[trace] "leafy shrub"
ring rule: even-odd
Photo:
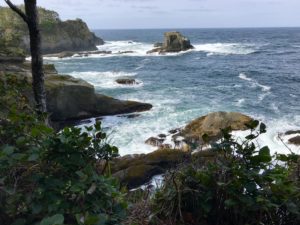
[[[123,198],[123,194],[119,191],[118,184],[112,177],[106,176],[96,169],[100,160],[108,162],[118,155],[118,149],[105,143],[106,135],[101,130],[101,124],[98,123],[92,127],[86,127],[86,131],[82,132],[80,128],[66,128],[57,134],[43,123],[44,118],[39,118],[27,103],[27,99],[22,93],[26,81],[20,80],[14,76],[4,76],[0,80],[0,107],[1,111],[0,124],[0,225],[13,224],[17,225],[38,224],[42,225],[79,224],[91,225],[96,224],[118,224],[125,214],[126,204]]]
[[[176,171],[172,171],[166,176],[166,180],[163,187],[156,193],[153,206],[158,218],[164,220],[166,224],[190,224],[225,225],[255,225],[259,224],[272,225],[295,225],[300,224],[300,195],[299,174],[294,173],[299,158],[296,154],[271,156],[269,148],[265,146],[261,148],[254,144],[257,138],[261,133],[265,133],[266,126],[261,123],[259,127],[258,121],[254,121],[253,123],[248,125],[252,132],[247,136],[245,141],[237,141],[229,134],[229,130],[224,130],[224,136],[219,144],[215,144],[211,151],[217,154],[210,160],[206,160],[203,164],[203,158],[199,156],[193,163],[184,166]]]

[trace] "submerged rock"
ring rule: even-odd
[[[294,137],[289,139],[288,141],[290,144],[299,145],[300,145],[300,135],[298,135]]]
[[[126,85],[131,85],[138,84],[140,83],[135,80],[136,79],[130,78],[120,78],[116,80],[116,83]]]
[[[148,54],[157,52],[161,54],[163,53],[174,52],[186,51],[187,50],[195,48],[191,45],[191,44],[189,39],[185,37],[179,32],[166,32],[164,35],[164,42],[161,47],[157,45],[157,48],[154,49],[147,52]]]
[[[300,134],[300,130],[290,130],[286,132],[285,131],[285,135],[299,134]]]
[[[118,54],[123,54],[136,53],[134,51],[119,51]]]
[[[102,55],[112,54],[112,51],[81,51],[77,52],[73,51],[64,51],[59,53],[53,54],[47,54],[43,56],[50,57],[66,58],[69,57],[87,57],[93,55],[104,54]]]

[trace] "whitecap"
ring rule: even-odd
[[[241,99],[239,99],[236,104],[236,106],[241,107],[245,101],[245,99],[243,98]]]
[[[271,88],[270,86],[260,84],[259,82],[249,77],[244,73],[240,73],[238,77],[243,80],[249,81],[251,85],[253,88],[260,87],[263,92],[270,92]],[[265,94],[261,96],[260,99],[265,97],[268,94]]]
[[[252,81],[252,79],[248,77],[247,76],[245,73],[240,73],[239,76],[239,78],[247,81]]]
[[[254,53],[257,51],[256,46],[252,44],[234,43],[210,43],[206,44],[198,44],[194,45],[195,49],[195,51],[206,52],[207,52],[207,56],[218,55],[229,55],[233,54],[240,55],[246,55]]]
[[[138,73],[134,73],[119,71],[111,71],[101,72],[95,71],[77,72],[75,71],[70,73],[71,76],[82,79],[90,83],[96,87],[109,89],[114,88],[135,88],[143,86],[143,82],[141,80],[135,79],[136,83],[132,85],[123,85],[116,83],[115,79],[123,77],[130,77],[138,75],[136,74]]]

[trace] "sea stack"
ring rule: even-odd
[[[161,53],[176,52],[184,51],[195,48],[191,45],[191,44],[189,39],[182,35],[180,32],[175,31],[173,32],[166,32],[164,35],[164,42],[162,46],[149,51],[146,53],[153,53],[157,52],[161,54]]]

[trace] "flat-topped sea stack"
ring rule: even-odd
[[[191,44],[189,39],[182,35],[180,32],[175,31],[173,32],[166,32],[164,35],[164,42],[161,46],[147,52],[148,54],[157,52],[161,54],[166,53],[178,52],[185,51],[189,50],[194,48]],[[155,47],[160,45],[155,44]]]

